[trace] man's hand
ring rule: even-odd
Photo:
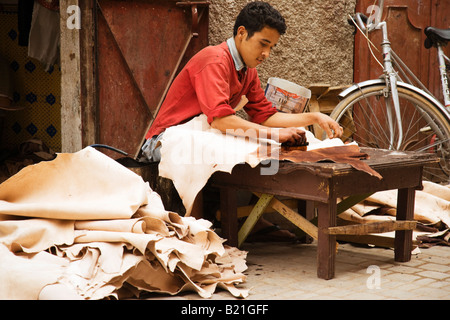
[[[343,133],[343,129],[338,123],[328,116],[324,114],[320,113],[316,113],[317,119],[317,123],[326,133],[328,137],[328,138],[332,139],[333,138],[337,138],[341,137]]]
[[[304,145],[306,142],[306,136],[305,131],[302,130],[298,128],[292,127],[288,127],[290,128],[281,128],[279,129],[277,134],[278,142],[281,143],[288,143],[292,145]]]

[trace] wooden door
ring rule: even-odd
[[[450,1],[446,0],[385,0],[384,4],[382,20],[387,21],[389,40],[394,51],[416,75],[420,80],[442,103],[443,101],[438,69],[436,48],[425,49],[424,44],[425,37],[424,30],[428,25],[440,28],[450,28],[449,16],[450,8]],[[358,82],[379,77],[382,73],[382,69],[371,55],[364,37],[358,32],[355,37],[354,70],[354,81]],[[357,0],[356,11],[366,14],[368,6],[375,4],[373,0]],[[370,40],[380,49],[381,40],[381,30],[377,30],[369,35]],[[375,56],[382,62],[381,52],[374,51]],[[447,56],[449,54],[450,44],[446,49]]]
[[[136,156],[144,140],[145,135],[155,116],[168,88],[176,74],[194,54],[207,45],[208,25],[208,9],[207,2],[198,1],[195,5],[174,0],[126,1],[98,0],[95,7],[97,29],[96,38],[97,86],[96,143],[105,144],[123,150],[131,156]],[[105,151],[109,156],[116,158],[122,155],[112,152]]]

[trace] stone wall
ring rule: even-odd
[[[261,81],[265,85],[269,77],[280,77],[307,87],[313,84],[324,83],[333,86],[351,84],[353,77],[353,28],[347,24],[348,15],[354,13],[356,0],[273,0],[268,2],[284,16],[288,28],[286,34],[281,37],[279,43],[273,50],[269,60],[263,63],[258,69]],[[249,0],[211,0],[210,11],[210,29],[209,40],[211,45],[216,45],[232,36],[234,21],[238,13]]]

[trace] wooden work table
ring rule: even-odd
[[[217,172],[210,178],[213,185],[220,188],[221,202],[220,206],[222,227],[222,235],[230,245],[239,247],[266,207],[270,206],[318,241],[318,266],[317,273],[319,278],[330,279],[334,277],[335,268],[336,236],[340,234],[355,234],[395,231],[394,249],[396,261],[405,262],[411,259],[413,219],[415,195],[415,190],[422,188],[422,176],[423,166],[439,160],[431,154],[407,153],[377,149],[361,148],[362,152],[369,154],[370,158],[364,161],[383,176],[381,180],[362,171],[358,171],[349,165],[330,162],[304,163],[280,162],[278,173],[271,175],[261,175],[261,166],[253,168],[246,164],[240,164],[234,167],[232,173]],[[366,196],[378,191],[398,189],[397,210],[396,221],[388,223],[367,224],[364,228],[358,226],[340,227],[336,226],[337,214],[361,200]],[[236,190],[248,190],[258,195],[260,199],[238,233],[238,227],[236,198]],[[274,196],[285,196],[306,201],[305,212],[301,215],[284,205]],[[313,216],[317,213],[318,226],[313,225],[309,220]],[[339,203],[337,199],[347,199]]]

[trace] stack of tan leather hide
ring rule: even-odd
[[[218,287],[228,290],[236,297],[246,297],[248,292],[235,286],[245,281],[246,253],[223,245],[223,240],[211,230],[211,223],[205,220],[197,220],[191,217],[181,217],[177,213],[165,211],[159,196],[137,175],[110,158],[90,147],[73,154],[58,154],[55,160],[28,166],[0,185],[0,299],[42,299],[64,298],[99,299],[138,296],[145,292],[176,294],[185,290],[193,290],[203,297],[210,297]]]

